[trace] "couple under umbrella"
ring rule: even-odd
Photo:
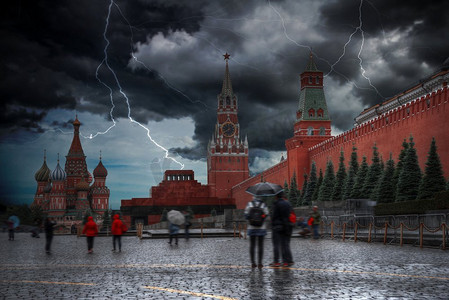
[[[260,182],[253,186],[247,188],[246,192],[254,196],[253,200],[248,203],[245,209],[245,216],[248,221],[248,235],[250,238],[250,255],[252,268],[263,268],[263,246],[264,238],[267,233],[267,226],[265,220],[269,213],[268,208],[262,197],[276,196],[276,200],[273,204],[273,214],[271,217],[271,221],[273,230],[278,223],[284,223],[284,215],[287,215],[286,219],[288,223],[288,217],[291,208],[290,204],[282,199],[284,195],[283,189],[280,185],[268,182]],[[284,262],[292,263],[291,254],[291,250],[289,255],[279,239],[279,235],[273,231],[274,262],[269,266],[281,266],[277,262],[279,259],[279,250],[281,250]],[[256,243],[258,250],[258,262],[256,265],[256,258],[255,253]]]

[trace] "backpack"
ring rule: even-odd
[[[296,215],[294,210],[292,209],[291,209],[289,217],[289,221],[291,225],[295,225],[296,223]]]
[[[264,210],[261,207],[263,203],[261,201],[257,206],[253,200],[252,205],[254,205],[250,208],[249,213],[249,218],[248,216],[249,223],[250,225],[258,227],[262,226],[266,217]]]

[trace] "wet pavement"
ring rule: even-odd
[[[178,246],[170,246],[165,239],[140,239],[131,236],[122,238],[122,252],[112,252],[112,237],[95,237],[94,254],[88,254],[86,239],[73,236],[54,236],[51,255],[44,252],[45,238],[43,234],[39,240],[24,233],[17,233],[15,241],[9,242],[6,233],[0,233],[0,299],[449,299],[449,251],[408,246],[403,247],[363,242],[345,242],[333,240],[292,239],[292,248],[295,264],[288,268],[267,268],[272,258],[271,239],[265,239],[264,269],[251,269],[249,262],[249,240],[234,238],[180,239]]]

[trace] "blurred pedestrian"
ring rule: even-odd
[[[280,267],[281,265],[279,261],[281,254],[283,262],[282,266],[290,266],[294,264],[290,247],[290,240],[293,228],[293,227],[290,221],[290,214],[293,208],[289,202],[285,198],[284,192],[280,192],[280,193],[276,195],[276,199],[273,205],[271,221],[272,223],[272,237],[274,257],[273,262],[269,265],[275,267]]]
[[[268,216],[269,212],[267,205],[262,201],[260,197],[255,196],[253,200],[248,203],[244,211],[245,217],[248,221],[247,233],[250,238],[250,251],[251,267],[254,268],[258,267],[259,269],[263,268],[263,250],[264,238],[267,233],[265,220]],[[258,254],[258,264],[256,264],[255,255],[256,242],[257,240]]]
[[[189,230],[192,225],[192,219],[193,217],[189,211],[183,211],[183,213],[185,217],[185,239],[188,240],[189,238]]]
[[[320,214],[318,210],[318,206],[314,206],[313,208],[313,212],[311,214],[310,218],[313,218],[312,225],[314,239],[318,239],[320,238],[319,231],[319,227],[321,222],[321,218]]]
[[[9,220],[7,220],[6,223],[7,223],[8,231],[8,235],[9,241],[13,241],[14,239],[14,230],[13,223],[14,225],[13,221]]]
[[[179,225],[172,223],[169,222],[169,242],[170,246],[172,244],[172,240],[175,239],[175,245],[178,245],[178,241]]]
[[[50,254],[51,252],[51,245],[53,237],[54,227],[56,224],[55,220],[54,222],[50,217],[47,217],[45,221],[44,226],[46,241],[45,250],[47,254]]]
[[[15,228],[17,228],[18,227],[20,223],[20,219],[16,216],[15,215],[11,215],[8,219],[7,221],[8,229],[8,233],[9,239],[10,241],[14,241],[14,236]]]
[[[305,218],[301,216],[298,220],[297,224],[302,230],[298,233],[302,236],[305,237],[305,236],[310,234],[311,230],[311,228],[305,220]]]
[[[119,251],[120,253],[121,251],[121,237],[123,233],[127,231],[127,227],[126,226],[120,219],[119,215],[115,214],[113,218],[114,220],[112,224],[111,231],[113,235],[113,249],[112,251],[116,252],[116,242],[117,240]]]
[[[87,239],[88,251],[89,254],[93,253],[93,250],[94,238],[98,233],[98,229],[97,225],[94,221],[92,216],[90,216],[89,215],[88,220],[84,226],[82,233],[86,235]]]

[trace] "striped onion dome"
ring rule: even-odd
[[[65,171],[61,168],[59,162],[59,158],[58,161],[56,168],[51,172],[51,179],[53,182],[56,181],[63,181],[66,179],[67,175]]]
[[[48,180],[50,176],[50,172],[51,172],[46,163],[46,162],[45,158],[43,164],[41,167],[35,174],[35,180],[38,181],[46,181]]]
[[[94,177],[105,177],[109,174],[108,173],[106,169],[102,163],[101,158],[100,160],[96,168],[95,168],[93,173]]]

